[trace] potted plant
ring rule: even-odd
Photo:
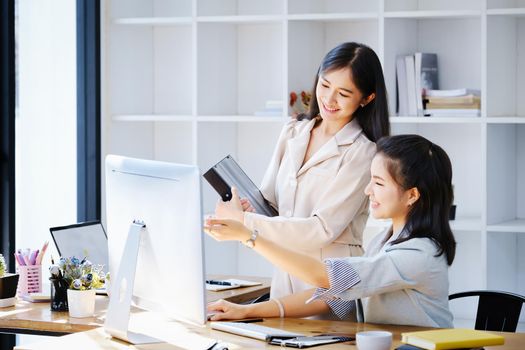
[[[19,274],[6,273],[6,265],[5,260],[2,254],[0,254],[0,307],[6,307],[13,306],[16,302],[16,295],[19,277]]]
[[[80,260],[74,256],[69,258],[61,258],[58,264],[53,264],[50,268],[53,283],[60,293],[64,293],[64,285],[67,291],[67,299],[66,304],[69,311],[70,317],[82,318],[83,317],[90,317],[94,315],[96,289],[100,288],[104,285],[105,275],[101,265],[94,265],[87,259]]]

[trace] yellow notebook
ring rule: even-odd
[[[439,350],[452,349],[471,348],[495,345],[500,345],[504,344],[504,337],[483,331],[468,329],[436,329],[436,330],[402,333],[402,342],[429,350]]]

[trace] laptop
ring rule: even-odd
[[[106,233],[100,221],[90,221],[66,226],[54,227],[50,228],[50,232],[58,252],[61,257],[70,257],[74,256],[80,259],[86,258],[95,265],[103,265],[104,272],[108,272],[108,245]],[[105,288],[97,289],[97,294],[107,294]]]

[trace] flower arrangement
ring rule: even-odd
[[[300,104],[296,102],[298,102],[298,96],[296,92],[292,91],[290,94],[289,106],[292,108],[294,114],[304,113],[308,111],[311,99],[312,96],[310,92],[305,91],[301,91],[299,95],[300,95]]]
[[[75,257],[71,257],[69,258],[60,258],[58,264],[52,264],[49,269],[52,277],[50,279],[57,281],[59,285],[67,286],[68,289],[81,290],[88,290],[100,288],[104,286],[106,274],[104,274],[102,265],[93,265],[90,261],[85,258],[81,260]]]

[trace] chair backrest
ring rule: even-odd
[[[489,330],[496,331],[515,332],[517,327],[522,306],[525,301],[525,297],[521,295],[499,291],[469,291],[467,292],[457,293],[449,295],[449,300],[466,297],[479,296],[478,308],[476,318],[475,329],[480,330]]]

